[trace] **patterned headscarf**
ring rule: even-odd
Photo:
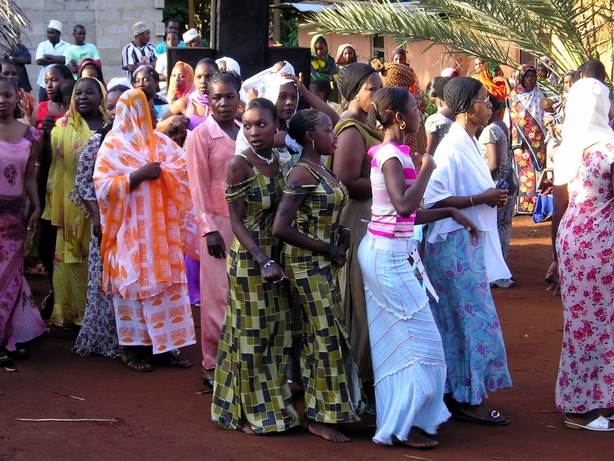
[[[169,76],[167,95],[167,100],[172,103],[173,101],[189,94],[194,90],[194,69],[188,64],[181,61],[177,61]],[[175,82],[177,78],[173,76],[173,71],[179,67],[183,68],[185,76],[184,80],[180,88],[176,88]]]
[[[338,47],[335,59],[336,64],[341,65],[350,64],[343,61],[343,54],[346,48],[351,48],[354,52],[355,56],[356,54],[356,49],[354,45],[350,43],[347,43],[343,44]]]
[[[85,213],[77,208],[71,212],[65,208],[76,208],[68,198],[69,194],[74,188],[75,177],[64,173],[76,170],[76,164],[82,149],[94,132],[90,129],[87,122],[77,110],[75,103],[75,92],[80,82],[87,80],[93,81],[99,86],[102,96],[99,112],[102,120],[106,122],[105,102],[106,92],[102,83],[93,77],[86,77],[78,80],[73,90],[69,109],[64,116],[57,120],[51,134],[52,138],[52,145],[57,147],[50,170],[47,185],[47,194],[50,206],[45,209],[52,224],[65,227],[65,237],[63,246],[60,250],[64,262],[69,263],[81,262],[83,257],[81,246],[83,235],[86,228],[83,224],[85,219]]]
[[[418,79],[413,69],[407,65],[391,62],[387,62],[383,64],[379,70],[383,81],[386,86],[400,87],[408,89],[416,98],[421,96],[419,89]]]
[[[507,96],[507,87],[505,82],[493,82],[494,74],[498,67],[497,63],[490,61],[486,61],[480,67],[477,78],[486,88],[489,94],[493,94],[499,103],[499,107],[494,108],[499,118],[503,118],[503,113],[505,109],[505,103]]]

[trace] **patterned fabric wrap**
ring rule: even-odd
[[[94,354],[113,358],[121,356],[121,352],[118,341],[112,295],[104,293],[102,285],[103,273],[103,266],[100,251],[100,239],[92,232],[90,236],[88,262],[87,300],[81,326],[73,351],[80,355],[85,356]],[[84,207],[82,200],[89,201],[96,201],[93,176],[97,154],[101,143],[101,136],[98,132],[89,139],[82,151],[78,162],[75,193],[71,198],[76,206]]]
[[[0,141],[0,147],[3,153],[0,157],[0,346],[14,352],[17,343],[25,343],[43,334],[46,329],[39,312],[34,304],[29,287],[23,275],[24,245],[26,234],[24,219],[24,175],[28,161],[35,161],[31,154],[31,147],[38,141],[39,133],[34,127],[28,127],[22,139],[15,143]]]
[[[167,137],[153,130],[150,110],[144,93],[138,90],[131,90],[122,94],[117,104],[113,128],[106,137],[98,153],[94,178],[103,229],[101,248],[104,266],[104,288],[112,284],[112,291],[128,299],[142,299],[151,297],[175,283],[186,283],[183,261],[183,248],[186,213],[192,206],[183,150]],[[146,180],[131,192],[129,181],[131,173],[151,162],[160,162],[161,174],[159,180]]]
[[[590,410],[614,407],[614,337],[612,333],[614,321],[614,261],[612,254],[614,244],[613,221],[614,217],[611,166],[614,162],[614,142],[607,141],[595,145],[584,152],[577,174],[568,184],[569,203],[558,228],[556,248],[558,258],[564,319],[563,341],[555,396],[558,409],[563,412],[584,413]]]
[[[260,265],[235,237],[227,259],[230,292],[228,305],[218,349],[217,365],[215,372],[211,412],[212,421],[229,429],[242,430],[242,420],[246,420],[256,434],[284,431],[301,423],[299,417],[286,376],[292,340],[290,308],[288,302],[288,294],[285,284],[270,284],[262,278]],[[229,203],[242,198],[245,203],[245,227],[259,247],[274,260],[279,261],[281,242],[271,234],[273,219],[283,191],[283,178],[281,173],[272,178],[265,177],[250,163],[254,175],[241,185],[227,185],[229,191],[226,196]]]
[[[546,156],[545,129],[542,122],[543,112],[539,107],[539,101],[545,97],[537,85],[529,92],[522,86],[526,73],[530,71],[535,72],[534,67],[524,66],[522,70],[521,81],[511,92],[508,98],[508,103],[511,121],[511,149],[521,149],[520,153],[515,153],[515,161],[519,180],[518,213],[533,213],[537,196],[536,184],[537,178],[546,164]]]
[[[282,258],[284,267],[301,306],[305,325],[300,362],[303,388],[305,392],[305,412],[307,418],[324,423],[344,423],[356,421],[358,413],[364,409],[364,400],[358,371],[351,354],[337,275],[339,267],[325,256],[285,243],[282,248]],[[333,182],[305,163],[299,163],[292,168],[299,165],[307,169],[320,182],[316,185],[297,188],[286,186],[283,194],[306,195],[295,217],[295,226],[299,232],[315,239],[334,244],[339,234],[339,223],[342,210],[347,202],[348,191],[340,181]]]
[[[484,258],[484,233],[480,232],[480,237],[476,242],[464,228],[448,233],[447,240],[426,244],[426,266],[428,275],[440,298],[438,303],[431,301],[431,309],[441,335],[447,368],[447,375],[445,393],[451,393],[456,401],[478,405],[487,397],[487,391],[494,391],[500,388],[511,387],[512,383],[508,370],[506,352],[501,328],[489,285]]]

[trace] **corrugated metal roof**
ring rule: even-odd
[[[310,2],[304,2],[300,3],[295,2],[291,3],[285,3],[270,5],[271,8],[286,9],[294,9],[301,13],[315,13],[320,11],[325,8],[334,7],[342,7],[342,2],[328,2],[324,3]],[[393,5],[400,7],[415,9],[419,2],[402,2]]]

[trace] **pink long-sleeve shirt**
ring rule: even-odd
[[[201,236],[219,230],[213,218],[216,215],[229,217],[228,206],[225,197],[227,172],[229,164],[235,152],[235,142],[220,127],[213,117],[209,115],[204,122],[194,129],[187,139],[184,147],[186,154],[186,159],[191,193],[199,232]],[[241,125],[235,121],[239,127]]]

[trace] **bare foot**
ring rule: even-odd
[[[438,446],[438,442],[434,440],[427,436],[425,432],[414,426],[411,428],[408,439],[407,441],[402,441],[394,437],[393,442],[405,445],[413,448],[422,449],[429,449]]]
[[[304,419],[301,425],[311,433],[324,439],[332,442],[339,443],[350,442],[351,440],[340,432],[328,424],[319,423],[308,419]]]
[[[246,419],[242,418],[242,432],[249,435],[256,435],[249,423]]]

